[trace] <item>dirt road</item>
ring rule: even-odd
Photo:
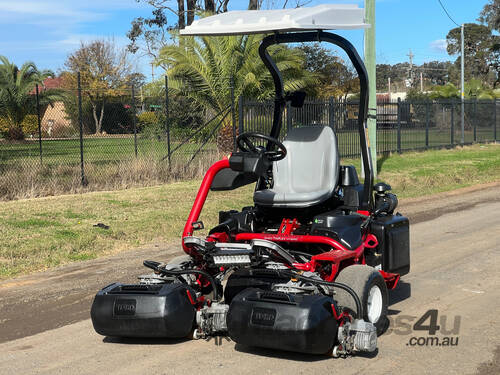
[[[337,359],[247,348],[225,341],[112,340],[95,334],[88,316],[91,299],[96,290],[112,281],[125,281],[142,272],[141,259],[166,259],[178,252],[176,247],[158,247],[123,253],[115,257],[74,264],[52,271],[19,278],[0,283],[0,343],[0,374],[30,373],[49,374],[94,374],[249,373],[337,373],[346,374],[365,373],[382,374],[393,373],[416,374],[428,373],[459,374],[476,373],[481,365],[481,374],[498,373],[498,350],[495,364],[489,366],[496,348],[500,343],[500,250],[500,185],[494,184],[481,190],[439,195],[427,201],[417,200],[403,202],[399,209],[411,218],[412,270],[391,294],[391,328],[380,339],[377,355]],[[427,331],[415,331],[410,328],[424,313],[437,308],[439,331],[433,336]],[[434,337],[442,344],[451,336],[454,346],[437,346]]]

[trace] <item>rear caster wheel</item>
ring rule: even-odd
[[[386,284],[384,279],[379,272],[372,267],[364,265],[353,265],[345,268],[341,271],[335,281],[350,286],[360,298],[363,310],[363,319],[374,324],[377,329],[377,334],[381,335],[387,327],[388,293]],[[356,307],[355,303],[351,295],[342,290],[336,289],[336,294],[335,298],[338,305],[351,311],[355,311]]]

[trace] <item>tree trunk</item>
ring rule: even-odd
[[[188,26],[191,25],[194,20],[195,11],[196,7],[196,0],[187,0],[187,24]]]
[[[100,116],[99,120],[98,125],[99,130],[98,133],[102,133],[102,123],[104,114],[104,110],[105,104],[103,99],[100,115]]]
[[[24,133],[21,124],[15,124],[17,125],[9,126],[8,131],[6,138],[10,139],[11,140],[23,140],[24,138]]]
[[[178,8],[178,21],[179,29],[184,29],[185,27],[185,15],[184,0],[177,0]]]
[[[230,119],[226,118],[219,129],[217,133],[216,143],[218,150],[221,154],[226,155],[233,152],[233,147],[234,143],[233,136],[233,128],[232,123]],[[236,130],[236,136],[240,135],[239,134],[238,127]]]
[[[248,10],[258,10],[259,8],[259,0],[249,0]]]
[[[215,13],[215,1],[213,0],[206,0],[204,1],[205,7],[205,11],[213,13]]]
[[[99,126],[99,121],[97,117],[97,108],[96,104],[92,102],[91,105],[92,105],[92,109],[93,117],[95,125],[95,132],[97,135],[100,131]]]

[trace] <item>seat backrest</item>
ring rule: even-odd
[[[312,126],[295,128],[290,130],[283,143],[287,149],[287,156],[283,159],[273,164],[274,191],[286,193],[309,193],[323,191],[327,191],[333,193],[337,183],[339,171],[339,157],[337,143],[335,135],[332,129],[326,126]]]

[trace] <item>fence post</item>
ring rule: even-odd
[[[427,150],[429,146],[429,124],[430,120],[429,116],[429,108],[430,104],[428,100],[426,102],[426,120],[425,139],[425,146]]]
[[[171,161],[171,148],[170,131],[169,110],[169,105],[168,84],[168,77],[169,76],[165,75],[165,116],[166,126],[167,148],[167,153],[169,167],[170,167]]]
[[[329,118],[329,125],[334,131],[335,129],[335,123],[334,104],[334,98],[330,96],[328,100]]]
[[[287,101],[286,104],[286,118],[287,132],[289,132],[292,126],[291,108],[291,104],[290,101]]]
[[[454,142],[454,101],[455,100],[451,99],[451,114],[450,139],[450,144],[453,148]]]
[[[477,138],[477,98],[475,98],[474,101],[474,108],[473,125],[473,141],[476,142]]]
[[[398,98],[397,103],[397,151],[400,155],[401,153],[401,98]]]
[[[79,129],[80,154],[81,179],[82,186],[86,186],[87,182],[84,171],[84,163],[83,140],[83,132],[82,97],[81,80],[80,71],[77,74],[77,83],[78,87],[77,91],[78,95],[78,107]]]
[[[41,167],[43,163],[42,156],[42,143],[41,124],[41,115],[40,111],[39,92],[39,86],[40,85],[36,84],[36,101],[37,113],[38,131],[39,145],[40,163]]]
[[[137,159],[138,154],[137,141],[137,133],[136,114],[135,95],[135,89],[133,85],[132,85],[131,89],[132,103],[133,126],[134,134],[134,144],[135,156]]]
[[[234,81],[234,79],[232,75],[230,78],[230,85],[231,105],[231,109],[232,125],[233,145],[233,151],[235,152],[237,151],[236,138],[236,123],[235,102]]]
[[[242,134],[244,131],[244,127],[243,118],[244,114],[243,109],[244,104],[243,97],[241,94],[238,99],[238,128],[239,134]]]

